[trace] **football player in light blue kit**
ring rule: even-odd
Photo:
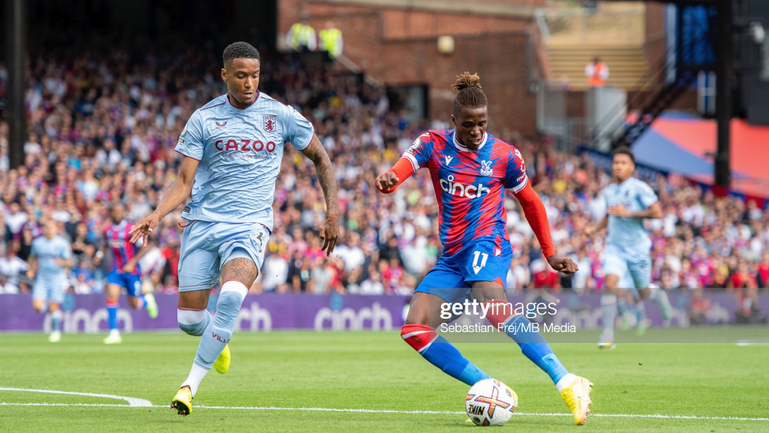
[[[635,167],[633,152],[627,147],[621,147],[614,150],[612,169],[615,182],[604,188],[603,195],[607,205],[607,214],[597,225],[586,230],[586,234],[591,235],[608,227],[603,268],[605,279],[604,293],[601,299],[602,311],[603,331],[599,339],[599,348],[614,349],[614,329],[617,311],[617,290],[630,290],[630,287],[618,287],[620,281],[629,274],[640,297],[650,299],[659,305],[663,318],[669,321],[672,311],[666,292],[651,283],[651,264],[650,251],[652,243],[642,220],[661,218],[663,214],[656,195],[649,185],[643,181],[632,177]]]
[[[66,268],[72,266],[72,253],[69,241],[58,235],[58,228],[56,222],[48,221],[44,226],[44,235],[33,240],[29,261],[28,277],[35,280],[32,292],[32,304],[35,311],[39,313],[44,311],[46,300],[48,301],[48,310],[50,314],[52,331],[49,337],[50,342],[59,342],[61,338],[61,314],[60,306],[63,301],[67,283]]]
[[[131,243],[147,237],[163,217],[186,201],[191,192],[192,201],[183,208],[182,217],[188,221],[182,236],[179,270],[178,320],[180,328],[190,335],[202,336],[189,376],[171,402],[180,415],[188,415],[192,409],[191,402],[201,381],[212,366],[221,374],[227,371],[230,361],[228,344],[243,300],[258,274],[273,226],[273,202],[275,185],[285,147],[288,142],[313,162],[326,201],[327,215],[320,229],[324,250],[329,254],[333,251],[338,233],[338,210],[335,178],[329,157],[314,133],[312,124],[295,110],[258,91],[260,65],[259,52],[246,42],[235,42],[224,50],[221,76],[228,89],[228,93],[213,100],[192,114],[179,139],[175,150],[183,155],[177,179],[170,187],[154,212],[133,228]],[[223,282],[213,318],[206,310],[210,292],[221,278]]]

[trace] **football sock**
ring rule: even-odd
[[[147,302],[144,295],[138,296],[139,302],[136,309],[141,310],[141,309],[145,309],[147,305]]]
[[[566,375],[556,383],[556,386],[559,393],[560,393],[566,388],[573,383],[573,382],[576,378],[575,374],[570,373]]]
[[[634,312],[637,320],[637,324],[640,325],[642,324],[646,317],[645,312],[645,305],[643,301],[644,300],[638,300],[635,305],[633,313]]]
[[[651,284],[648,286],[649,292],[649,299],[658,304],[659,305],[667,304],[669,302],[667,294],[665,290],[661,289],[655,284]]]
[[[622,298],[618,298],[617,302],[617,306],[619,313],[620,317],[624,317],[626,313],[630,312],[634,312],[633,307],[631,306],[629,307],[625,298],[623,296]]]
[[[208,326],[211,319],[211,314],[206,310],[195,310],[177,309],[177,318],[180,329],[189,335],[198,336],[202,335]]]
[[[200,366],[206,369],[210,369],[231,337],[241,305],[248,291],[245,285],[238,281],[228,281],[223,284],[218,298],[216,312],[212,320],[210,320],[201,339],[195,358],[195,363]]]
[[[62,314],[61,310],[57,310],[51,313],[51,329],[54,333],[61,330],[61,320]]]
[[[432,326],[411,324],[401,327],[401,338],[429,362],[440,369],[445,373],[471,386],[480,380],[492,378],[468,360],[449,342],[443,337],[437,334]]]
[[[536,365],[550,376],[555,385],[569,373],[559,360],[536,328],[532,327],[530,320],[519,314],[515,314],[511,305],[503,301],[491,301],[486,318],[496,329],[501,330],[518,344],[523,354]]]
[[[614,329],[617,311],[617,296],[612,294],[605,294],[601,296],[602,320],[604,334],[613,336]]]
[[[117,316],[118,306],[118,301],[113,301],[107,300],[106,305],[107,310],[108,314],[108,324],[110,330],[117,330],[118,328]]]
[[[191,370],[188,377],[185,381],[180,388],[181,388],[189,384],[191,392],[194,397],[199,386],[201,382],[209,370],[200,366],[195,363],[192,364]]]

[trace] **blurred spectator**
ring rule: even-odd
[[[609,67],[597,57],[585,67],[585,75],[588,79],[588,85],[591,87],[604,87],[609,77]]]
[[[755,324],[766,324],[766,317],[765,312],[760,309],[758,305],[758,297],[756,287],[746,287],[739,289],[738,300],[738,309],[736,313],[736,323]]]
[[[20,275],[26,272],[28,268],[27,263],[18,257],[12,246],[8,245],[5,249],[3,257],[0,257],[0,275],[4,275],[8,279],[8,283],[13,286],[18,286]]]
[[[334,23],[328,20],[325,24],[325,28],[319,32],[318,37],[320,44],[320,49],[327,52],[330,58],[334,59],[341,55],[343,51],[343,39],[341,30],[335,27]]]
[[[381,276],[378,271],[374,270],[370,274],[369,278],[362,282],[360,286],[360,293],[366,295],[381,295],[385,294],[385,289],[384,285],[381,280]]]
[[[306,50],[311,51],[315,51],[317,47],[316,33],[314,28],[309,23],[309,17],[307,13],[303,11],[299,22],[293,24],[286,35],[286,44],[294,50],[301,52]]]
[[[708,299],[703,297],[703,289],[696,289],[692,291],[691,308],[690,306],[689,317],[690,323],[697,325],[705,324],[707,316],[711,313],[713,307],[711,301]]]
[[[19,293],[19,287],[9,282],[9,278],[4,274],[0,274],[0,294],[15,294]]]

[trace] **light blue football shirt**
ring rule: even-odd
[[[608,232],[606,243],[615,247],[624,252],[628,258],[648,257],[652,244],[642,218],[618,217],[609,215]],[[649,185],[641,180],[632,177],[620,184],[613,183],[603,189],[603,194],[607,207],[615,206],[621,204],[628,210],[632,212],[639,212],[645,210],[658,201],[657,196]]]
[[[38,277],[47,278],[54,278],[61,277],[65,272],[65,268],[56,264],[56,258],[67,260],[71,258],[72,253],[69,241],[60,236],[56,236],[49,240],[44,235],[33,240],[31,248],[31,255],[36,256],[38,260],[38,269],[37,273]]]
[[[288,141],[298,150],[303,150],[308,146],[314,134],[313,125],[292,107],[285,105],[259,91],[256,101],[245,109],[236,108],[230,103],[226,94],[215,99],[193,113],[182,132],[175,150],[183,155],[199,160],[192,190],[192,200],[184,209],[182,217],[188,220],[216,222],[259,222],[273,230],[273,213],[272,209],[276,179],[279,173],[285,145]]]

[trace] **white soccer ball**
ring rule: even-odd
[[[513,412],[518,404],[518,398],[515,392],[509,387],[497,380],[493,379],[484,379],[473,385],[467,394],[465,403],[467,415],[477,426],[503,426],[512,416]]]

